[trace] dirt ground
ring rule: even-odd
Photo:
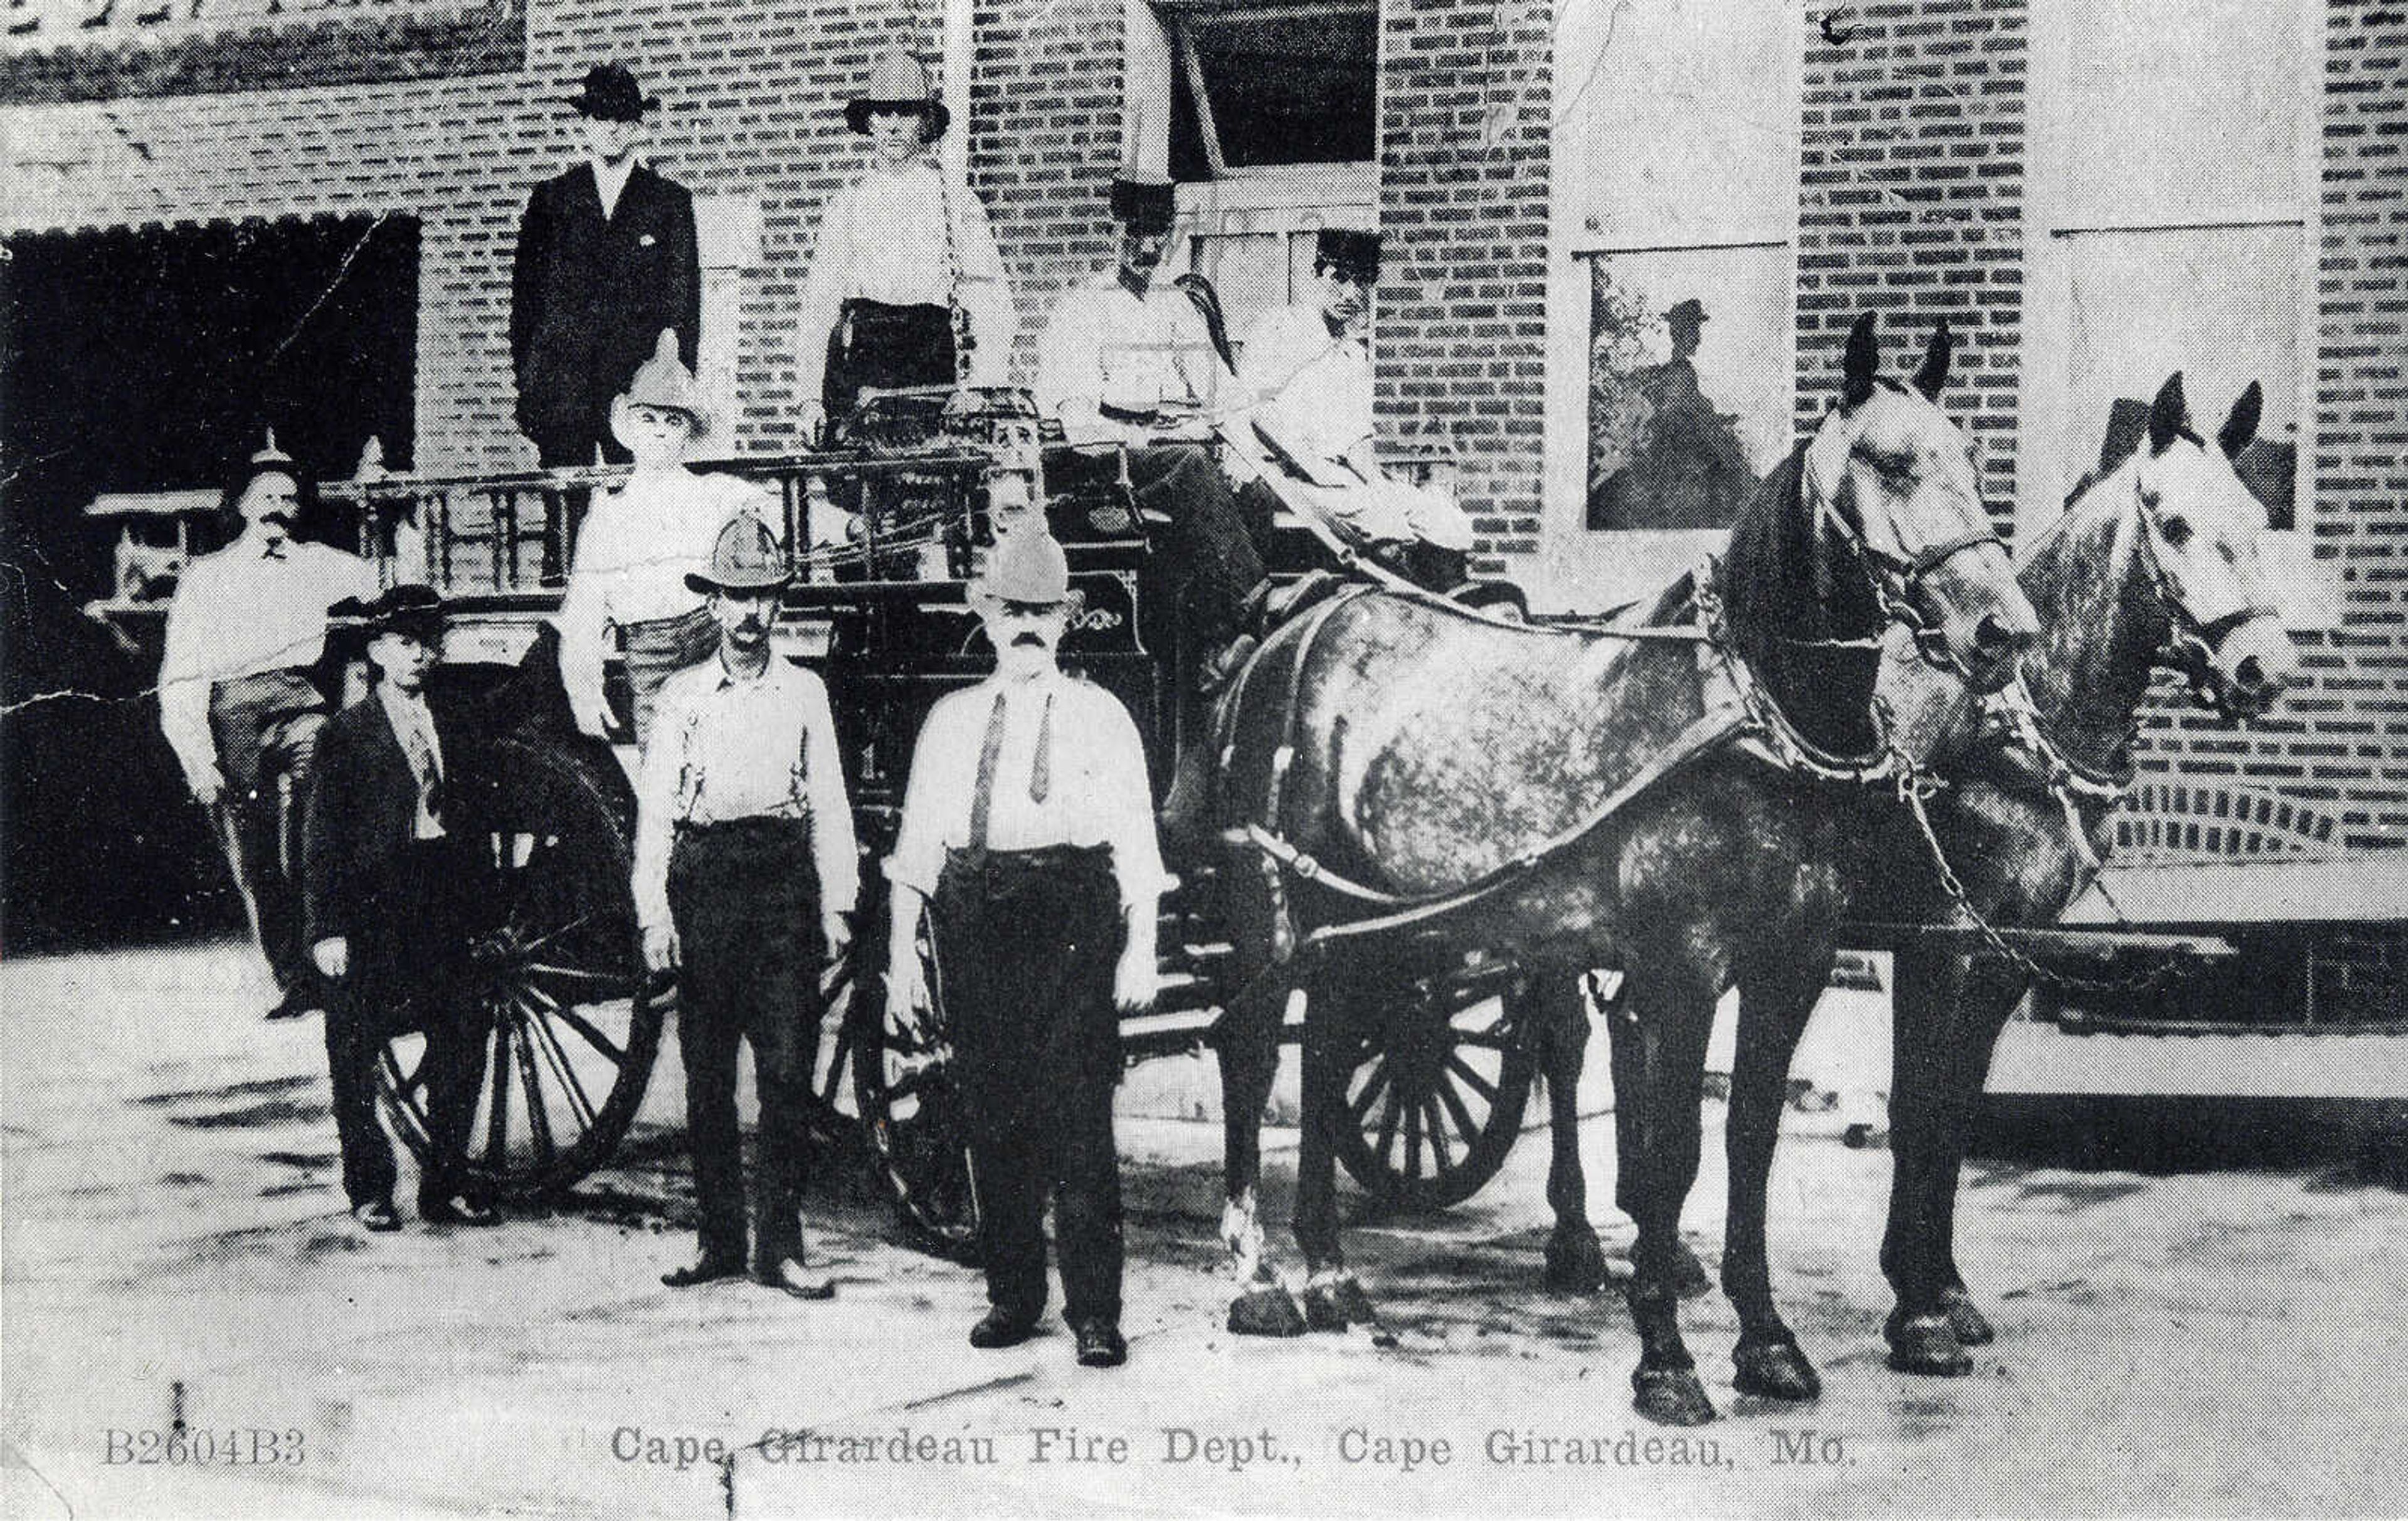
[[[2408,1498],[2400,1410],[2408,1341],[2399,1264],[2408,1207],[2397,1172],[2333,1161],[2142,1172],[1992,1159],[1968,1171],[1959,1256],[2001,1334],[1964,1380],[1913,1380],[1885,1370],[1879,1327],[1890,1302],[1874,1260],[1889,1158],[1841,1143],[1841,1113],[1794,1114],[1774,1181],[1774,1264],[1785,1308],[1828,1385],[1813,1406],[1775,1407],[1729,1389],[1733,1315],[1718,1292],[1686,1307],[1685,1328],[1725,1419],[1691,1433],[1649,1427],[1628,1408],[1636,1342],[1618,1294],[1556,1298],[1540,1287],[1545,1135],[1532,1134],[1478,1198],[1442,1216],[1355,1220],[1347,1238],[1381,1325],[1283,1342],[1231,1338],[1217,1241],[1219,1131],[1209,1124],[1125,1119],[1131,1363],[1114,1373],[1077,1370],[1059,1327],[1017,1350],[976,1354],[962,1340],[983,1305],[976,1275],[894,1243],[886,1212],[852,1169],[814,1193],[813,1247],[838,1265],[839,1298],[809,1305],[738,1283],[671,1292],[656,1277],[690,1252],[690,1198],[676,1130],[648,1123],[616,1165],[551,1209],[489,1229],[359,1234],[343,1212],[317,1021],[267,1026],[242,951],[222,947],[20,962],[0,968],[7,1034],[0,1383],[5,1383],[5,1512],[12,1516],[209,1515],[1443,1514],[2398,1514]],[[1628,1240],[1610,1203],[1612,1124],[1584,1126],[1595,1218],[1612,1251]],[[1686,1222],[1702,1256],[1719,1250],[1723,1178],[1713,1139]],[[1271,1220],[1285,1219],[1294,1136],[1273,1132]]]

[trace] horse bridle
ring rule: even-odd
[[[2177,674],[2189,683],[2196,698],[2214,712],[2229,717],[2223,688],[2214,676],[2220,646],[2231,634],[2260,618],[2279,616],[2277,608],[2252,600],[2215,621],[2203,621],[2193,613],[2156,549],[2157,537],[2163,527],[2153,502],[2143,489],[2137,469],[2134,473],[2134,528],[2146,559],[2157,597],[2168,615],[2168,631],[2152,655],[2152,665]]]
[[[1820,515],[1836,524],[1854,552],[1872,567],[1870,579],[1888,622],[1907,628],[1920,657],[1933,668],[1970,680],[1970,675],[1948,646],[1945,630],[1928,617],[1918,604],[1917,594],[1922,581],[1958,555],[1986,544],[2005,551],[2005,542],[1991,527],[1971,530],[1907,556],[1874,545],[1860,524],[1834,507]]]

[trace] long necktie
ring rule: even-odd
[[[443,796],[441,768],[428,736],[429,716],[421,705],[405,704],[404,710],[407,714],[405,748],[420,788],[422,808],[429,819],[439,825],[441,821]]]
[[[995,780],[1003,742],[1007,702],[1006,694],[998,689],[984,729],[976,775],[968,846],[972,851],[983,852],[987,844]],[[1054,694],[1048,692],[1042,711],[1027,794],[1033,802],[1043,803],[1051,791],[1052,715]]]

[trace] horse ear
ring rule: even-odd
[[[1913,378],[1914,386],[1928,400],[1936,402],[1945,384],[1954,345],[1953,336],[1946,321],[1943,317],[1935,328],[1923,361]]]
[[[2262,415],[2263,395],[2261,385],[2254,380],[2234,404],[2230,413],[2218,432],[2218,445],[2229,459],[2236,457],[2256,435]]]
[[[2176,371],[2168,378],[2154,400],[2149,416],[2148,436],[2152,453],[2161,452],[2187,429],[2189,421],[2181,371]]]
[[[1864,403],[1873,394],[1879,363],[1879,352],[1875,334],[1876,313],[1868,309],[1857,318],[1850,332],[1845,347],[1842,369],[1842,403],[1844,408],[1852,409]]]

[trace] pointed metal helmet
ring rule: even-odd
[[[684,579],[690,590],[705,595],[723,590],[758,590],[783,586],[793,578],[788,560],[775,534],[756,513],[745,509],[731,518],[718,534],[707,570],[688,573]]]
[[[682,363],[678,337],[674,330],[664,328],[652,354],[637,368],[624,392],[614,401],[614,431],[619,409],[645,406],[680,411],[688,418],[694,436],[700,437],[710,431],[710,419],[695,375]]]

